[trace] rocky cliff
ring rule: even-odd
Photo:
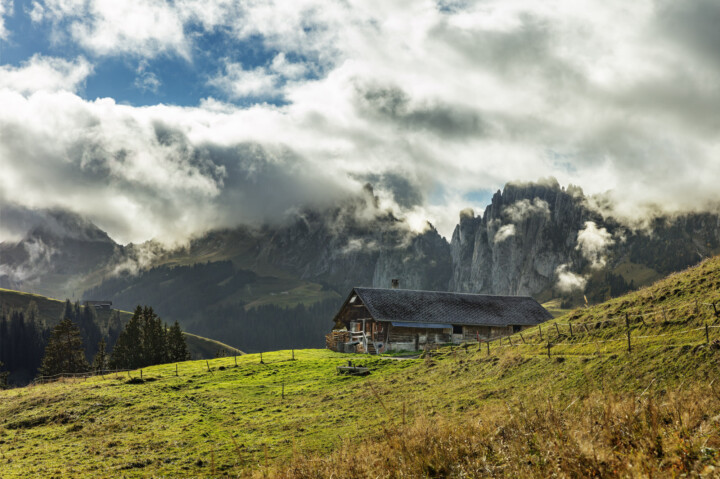
[[[634,230],[625,227],[613,218],[604,217],[591,207],[581,189],[571,186],[563,188],[553,179],[537,183],[511,184],[496,193],[482,215],[477,217],[469,210],[463,211],[451,240],[452,275],[448,288],[455,291],[540,296],[544,299],[582,293],[597,301],[607,299],[609,282],[620,283],[619,292],[647,283],[669,273],[690,266],[704,257],[718,253],[720,245],[720,215],[710,213],[692,214],[673,218],[662,216],[653,219],[647,228]]]

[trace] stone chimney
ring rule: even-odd
[[[399,279],[391,279],[391,289],[398,289],[399,287]]]

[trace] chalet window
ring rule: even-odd
[[[463,333],[463,329],[462,325],[453,325],[453,334],[461,334]]]
[[[357,299],[357,296],[355,295],[353,295],[350,300],[349,303],[355,303],[356,299]]]

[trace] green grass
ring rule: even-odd
[[[628,284],[633,281],[636,286],[644,286],[649,284],[662,278],[662,275],[654,270],[644,265],[630,262],[624,262],[613,269],[613,273],[621,275]]]
[[[398,360],[313,350],[295,351],[296,362],[288,350],[256,355],[227,358],[206,361],[181,362],[177,378],[174,364],[143,369],[144,382],[136,383],[124,375],[58,383],[0,392],[0,465],[4,477],[89,475],[166,476],[276,475],[323,478],[334,472],[340,477],[393,477],[493,475],[626,476],[698,474],[718,465],[720,398],[716,402],[711,384],[720,374],[720,328],[710,328],[710,344],[706,344],[704,325],[720,325],[708,303],[720,300],[720,258],[713,258],[690,270],[671,276],[645,289],[590,308],[576,309],[541,326],[516,335],[489,345],[446,347],[420,359]],[[334,368],[350,360],[372,368],[368,377],[341,377]],[[627,352],[627,313],[633,349]]]
[[[219,355],[229,356],[236,355],[241,355],[245,353],[238,349],[216,340],[211,339],[196,335],[191,333],[183,332],[190,352],[193,358],[200,359],[213,358]]]
[[[566,314],[571,311],[571,309],[563,308],[561,306],[561,299],[554,299],[543,303],[542,302],[542,306],[551,313],[554,318]]]
[[[302,282],[298,285],[281,291],[267,291],[262,295],[247,304],[245,308],[250,309],[265,305],[274,305],[280,307],[293,307],[302,304],[306,306],[310,306],[321,301],[332,298],[340,298],[340,295],[333,291],[329,290],[324,290],[321,285],[313,283]]]
[[[132,384],[127,374],[44,385],[2,392],[0,448],[3,477],[38,475],[102,474],[181,475],[207,473],[214,454],[218,471],[236,471],[263,461],[266,454],[271,459],[290,456],[293,446],[310,450],[330,450],[339,436],[354,435],[359,411],[337,407],[344,398],[357,397],[357,387],[369,395],[364,379],[335,375],[335,366],[346,363],[348,357],[320,350],[296,351],[296,360],[292,362],[290,350],[263,354],[264,364],[260,364],[259,354],[237,357],[238,368],[232,358],[210,360],[211,373],[203,360],[179,364],[179,377],[175,377],[175,364],[143,369],[144,383]],[[406,369],[411,363],[367,358],[363,363],[374,369],[374,378],[379,379]],[[380,415],[366,411],[368,424],[377,424]],[[140,373],[136,371],[130,374],[137,379]],[[284,380],[286,398],[282,398]]]

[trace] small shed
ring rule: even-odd
[[[471,340],[486,340],[508,335],[551,319],[552,315],[533,298],[525,296],[503,296],[444,292],[355,287],[334,317],[334,329],[326,338],[327,347],[336,351],[378,353],[388,350],[420,350],[428,344],[458,343]]]

